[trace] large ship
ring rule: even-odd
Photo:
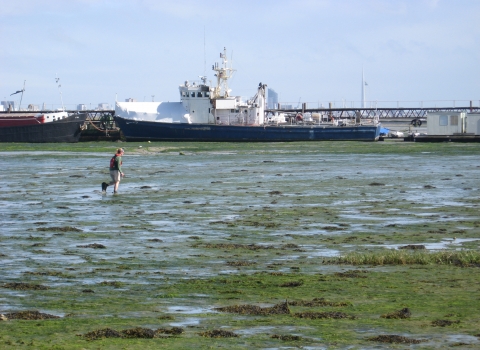
[[[235,70],[228,66],[226,48],[220,55],[223,64],[216,63],[212,66],[217,82],[215,88],[207,84],[207,78],[203,76],[200,82],[185,81],[179,88],[181,102],[116,102],[115,120],[127,141],[202,141],[255,142],[343,140],[360,141],[375,141],[379,139],[381,126],[377,118],[362,120],[358,117],[353,120],[331,120],[325,121],[321,118],[305,118],[301,115],[295,115],[292,119],[286,113],[266,113],[266,85],[260,83],[254,96],[245,101],[240,96],[231,96],[228,82]]]
[[[78,142],[87,117],[86,113],[76,114],[70,114],[65,111],[58,111],[56,112],[28,113],[29,112],[9,112],[0,114],[0,142],[14,142],[37,143],[66,142]]]

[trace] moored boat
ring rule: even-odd
[[[0,114],[0,142],[16,142],[39,143],[62,142],[78,142],[81,135],[81,131],[87,118],[87,113],[73,114],[69,114],[63,110],[58,112],[32,113],[4,113]]]
[[[256,142],[340,140],[345,141],[375,141],[379,139],[381,126],[377,118],[361,121],[360,119],[339,121],[331,120],[327,122],[310,120],[301,116],[290,117],[283,113],[266,116],[265,84],[260,83],[254,96],[244,102],[240,96],[231,96],[227,82],[234,72],[228,65],[226,49],[220,56],[223,61],[222,65],[216,64],[212,66],[218,83],[214,88],[209,85],[206,77],[201,77],[201,82],[186,82],[179,87],[181,102],[116,102],[115,121],[120,128],[127,141],[155,140],[172,141],[201,141]]]

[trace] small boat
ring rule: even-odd
[[[63,142],[78,142],[83,128],[88,115],[84,113],[69,114],[65,111],[60,111],[56,112],[28,113],[9,112],[0,114],[0,142],[15,142],[38,143]]]
[[[254,96],[245,101],[239,96],[231,96],[227,83],[234,71],[228,64],[226,49],[220,55],[223,61],[222,66],[217,63],[212,66],[217,82],[216,87],[211,87],[206,77],[202,77],[200,82],[186,82],[179,86],[180,102],[116,102],[115,113],[115,120],[127,141],[210,141],[233,142],[266,142],[339,140],[346,141],[375,141],[379,140],[381,125],[377,117],[362,122],[359,117],[354,120],[316,120],[307,114],[296,114],[292,117],[285,113],[266,114],[266,84],[260,83]]]

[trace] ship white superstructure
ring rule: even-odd
[[[218,83],[215,87],[209,87],[206,77],[202,77],[200,82],[193,82],[185,81],[179,88],[181,102],[116,102],[115,114],[120,117],[134,120],[151,121],[167,123],[211,124],[222,125],[265,125],[265,91],[266,85],[260,83],[254,97],[244,102],[240,96],[231,96],[228,81],[233,75],[234,70],[229,67],[225,48],[224,52],[220,54],[222,65],[216,64],[212,66]]]

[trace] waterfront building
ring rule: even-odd
[[[2,105],[4,110],[7,111],[9,110],[9,106],[11,106],[12,110],[15,110],[15,102],[13,101],[1,101],[1,105]]]
[[[109,110],[109,104],[107,103],[99,103],[98,106],[98,110]]]
[[[278,93],[277,93],[272,89],[269,88],[267,91],[267,108],[270,109],[276,109],[278,106]]]

